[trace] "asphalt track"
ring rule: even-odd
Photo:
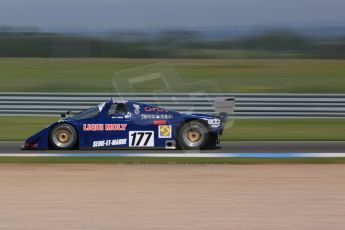
[[[274,153],[324,153],[345,153],[345,141],[225,141],[227,142],[222,142],[219,148],[211,150],[204,150],[200,153]],[[36,153],[62,153],[65,151],[53,150],[22,150],[20,149],[23,142],[15,141],[2,141],[0,144],[0,154],[13,154]],[[113,150],[92,150],[68,150],[69,153],[126,153],[124,154],[133,153],[149,153],[153,154],[170,153],[186,153],[178,150],[125,150],[121,149]]]

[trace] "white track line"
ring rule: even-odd
[[[171,157],[184,158],[221,158],[340,158],[345,157],[345,153],[5,153],[0,155],[0,157],[163,157],[167,158]]]

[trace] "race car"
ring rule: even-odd
[[[182,113],[165,109],[157,106],[132,101],[110,100],[71,116],[66,117],[66,114],[62,114],[62,119],[50,125],[27,139],[24,145],[24,149],[57,149],[61,150],[74,149],[113,149],[117,148],[142,149],[176,149],[176,148],[188,150],[215,148],[219,142],[219,137],[222,133],[227,119],[227,114],[233,110],[234,102],[232,98],[215,100],[215,109],[218,115],[200,114],[192,114]]]

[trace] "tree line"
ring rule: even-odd
[[[94,36],[78,35],[59,33],[48,33],[36,31],[28,32],[4,31],[0,31],[0,57],[106,57],[129,58],[234,58],[242,57],[246,58],[250,57],[259,58],[295,58],[314,58],[345,59],[345,36],[316,38],[289,31],[270,31],[261,33],[254,35],[234,38],[210,39],[205,39],[190,31],[166,31],[154,36],[144,36],[141,34],[134,34],[128,35],[116,33],[105,36]]]

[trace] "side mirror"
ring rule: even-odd
[[[67,111],[66,113],[62,113],[61,116],[61,118],[67,118],[65,117],[70,116],[71,112],[72,111]]]

